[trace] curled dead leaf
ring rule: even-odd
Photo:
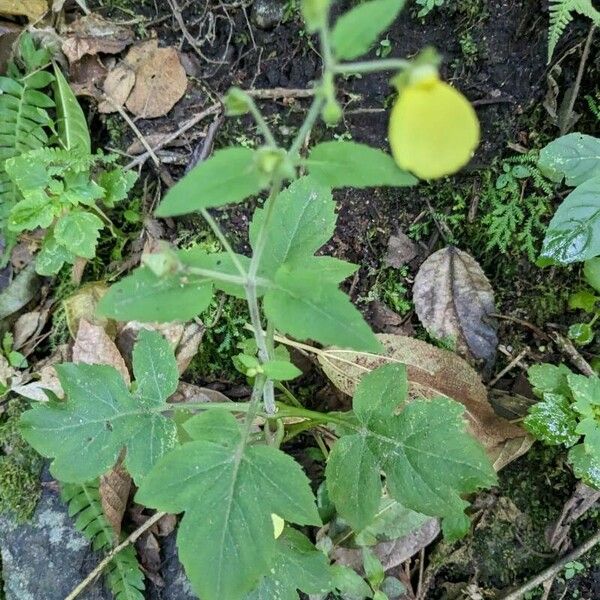
[[[73,362],[78,363],[108,365],[114,367],[121,375],[128,385],[131,383],[130,376],[125,362],[116,345],[108,335],[102,326],[92,324],[83,319],[80,322],[72,353],[73,357]]]
[[[101,477],[100,481],[99,490],[103,511],[115,534],[117,540],[121,531],[123,517],[125,513],[132,484],[132,479],[125,469],[120,464]]]
[[[413,299],[418,317],[429,332],[438,339],[451,339],[456,341],[456,349],[463,356],[484,360],[490,367],[494,358],[498,341],[495,322],[491,316],[495,311],[494,292],[487,278],[477,261],[467,253],[451,246],[433,253],[421,266],[415,278],[413,289]]]
[[[59,398],[63,397],[64,393],[56,372],[54,366],[47,365],[40,368],[37,373],[38,379],[25,384],[12,385],[11,389],[13,392],[28,399],[40,402],[46,402],[50,399],[46,391],[47,390]]]
[[[103,282],[95,282],[85,285],[80,288],[73,294],[63,301],[63,305],[65,310],[68,328],[71,336],[75,338],[78,332],[81,319],[85,319],[90,323],[106,328],[111,335],[116,332],[116,328],[113,322],[105,318],[97,316],[96,312],[96,308],[100,300],[106,292],[108,288]]]
[[[479,440],[486,449],[494,465],[498,470],[527,451],[532,442],[524,430],[495,414],[488,400],[487,391],[478,374],[465,360],[455,354],[414,338],[389,334],[377,334],[378,339],[384,344],[385,354],[378,355],[332,348],[319,352],[318,359],[326,375],[339,390],[352,396],[356,386],[364,374],[390,362],[395,362],[407,365],[410,399],[445,396],[463,404],[471,433]]]
[[[67,36],[62,45],[63,52],[71,63],[76,62],[86,55],[95,55],[99,53],[108,54],[116,54],[120,52],[133,42],[134,38],[133,32],[129,27],[111,22],[97,14],[92,13],[76,20],[69,25],[67,31]]]

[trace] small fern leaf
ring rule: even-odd
[[[596,25],[600,25],[600,12],[593,7],[592,0],[550,0],[550,5],[549,9],[550,15],[550,19],[548,41],[548,63],[550,62],[559,41],[567,26],[574,19],[574,13],[580,14],[586,16],[592,20]]]
[[[59,136],[59,140],[65,150],[76,151],[89,155],[91,154],[91,141],[86,119],[84,113],[67,81],[58,66],[54,64],[55,81],[54,92],[56,104],[57,120],[56,124]]]
[[[117,554],[114,557],[106,572],[106,580],[115,600],[144,600],[144,596],[143,591],[145,590],[144,575],[138,562],[135,551],[134,546],[128,546]]]
[[[108,547],[112,547],[116,540],[112,529],[103,512],[99,491],[98,481],[85,484],[61,484],[61,499],[68,504],[68,513],[70,517],[75,518],[75,528],[92,542],[93,549],[97,550]]]

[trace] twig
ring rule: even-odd
[[[85,579],[72,590],[64,600],[73,600],[107,567],[114,557],[117,554],[131,544],[133,544],[143,533],[149,529],[163,517],[168,513],[165,512],[157,512],[151,517],[141,526],[132,533],[121,543],[110,551],[89,574]]]
[[[105,98],[115,109],[126,122],[147,151],[147,155],[151,157],[156,167],[160,169],[160,161],[144,136],[123,108],[109,96],[106,94]]]
[[[553,332],[552,338],[558,346],[561,351],[569,358],[573,365],[577,367],[581,373],[587,376],[595,376],[595,371],[591,366],[577,350],[570,340],[566,338],[557,332]]]
[[[167,136],[148,151],[140,155],[127,164],[125,168],[127,169],[131,169],[145,162],[152,154],[151,154],[169,144],[194,126],[203,119],[220,111],[223,106],[219,103],[215,103],[205,110],[192,117],[181,126],[178,130]]]
[[[580,546],[564,556],[560,560],[531,579],[516,590],[502,597],[501,600],[520,600],[529,591],[553,577],[557,574],[570,562],[576,560],[600,543],[600,530]]]
[[[247,94],[252,97],[258,99],[271,99],[273,100],[281,98],[307,98],[315,96],[315,89],[291,88],[276,87],[278,88],[262,89],[256,89],[247,91]]]
[[[530,348],[525,348],[514,358],[489,382],[488,387],[492,387],[505,375],[510,371],[517,365],[518,365],[523,358],[528,354]]]
[[[590,28],[584,47],[581,58],[573,90],[570,96],[569,101],[561,127],[561,135],[564,135],[570,128],[570,123],[576,100],[579,92],[587,61],[589,56],[592,40],[597,26],[594,22]]]

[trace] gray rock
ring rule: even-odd
[[[198,598],[193,592],[186,576],[183,568],[177,557],[176,534],[174,532],[162,541],[162,550],[164,559],[161,574],[165,584],[164,588],[161,591],[161,600],[198,600]]]
[[[74,528],[73,522],[57,493],[49,489],[45,489],[32,519],[30,523],[17,523],[7,514],[0,514],[0,547],[2,562],[2,575],[6,600],[63,600],[72,590],[95,567],[100,557],[91,551],[89,541]],[[104,590],[101,581],[90,586],[79,596],[79,600],[112,600],[111,594]]]
[[[251,19],[254,25],[261,29],[267,30],[272,29],[281,23],[283,19],[285,11],[285,2],[282,0],[255,0],[252,10]]]

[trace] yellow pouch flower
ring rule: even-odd
[[[464,96],[457,90],[439,79],[437,74],[430,74],[407,84],[402,90],[391,112],[389,128],[389,140],[394,159],[400,167],[413,173],[421,179],[433,179],[442,177],[456,172],[469,161],[479,142],[480,131],[479,122],[473,108]]]

